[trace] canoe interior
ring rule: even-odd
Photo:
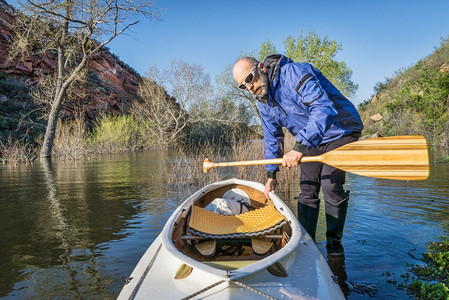
[[[186,208],[185,213],[180,215],[176,221],[172,234],[171,239],[177,250],[190,257],[198,261],[203,262],[220,269],[236,269],[240,267],[262,259],[276,252],[282,248],[283,239],[278,236],[286,236],[291,237],[292,233],[292,229],[288,222],[279,228],[269,232],[269,236],[274,238],[264,238],[265,241],[270,241],[274,244],[267,253],[262,255],[255,253],[251,245],[251,238],[223,239],[216,239],[217,245],[225,244],[227,245],[220,248],[225,248],[231,245],[228,250],[236,249],[236,247],[241,247],[241,250],[233,254],[219,252],[215,255],[211,257],[207,257],[198,252],[194,244],[200,241],[192,239],[185,239],[185,237],[190,235],[187,231],[190,215],[188,212],[190,208]],[[272,200],[267,200],[262,192],[254,188],[243,185],[231,184],[208,192],[201,196],[193,205],[204,208],[216,198],[222,198],[223,194],[230,189],[236,188],[245,191],[250,198],[252,206],[257,209],[272,204]],[[201,239],[202,242],[208,239]]]

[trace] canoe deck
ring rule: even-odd
[[[312,239],[306,234],[301,240],[295,251],[279,261],[287,271],[288,277],[278,277],[271,274],[265,269],[246,277],[235,280],[272,297],[278,299],[327,299],[345,299],[338,285],[333,279],[333,275]],[[143,277],[139,287],[131,282],[126,285],[118,299],[182,299],[222,280],[220,277],[200,270],[194,269],[188,277],[178,280],[174,278],[179,267],[184,263],[180,260],[175,260],[162,246],[157,255],[157,259],[152,259],[157,247],[161,246],[161,240],[159,236],[145,254],[132,274],[133,280]],[[266,297],[233,283],[224,282],[192,299],[267,299]],[[153,262],[145,276],[143,276],[146,268]],[[137,287],[134,297],[128,297],[131,293]],[[248,261],[240,261],[245,265]]]

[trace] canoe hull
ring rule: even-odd
[[[223,270],[195,260],[179,251],[171,241],[173,227],[185,208],[197,201],[199,196],[215,188],[229,184],[244,184],[254,186],[260,190],[264,186],[256,183],[232,179],[207,189],[203,189],[188,199],[174,212],[161,233],[150,246],[140,260],[117,299],[181,299],[205,290],[191,299],[263,299],[267,296],[279,299],[345,299],[344,295],[336,282],[329,267],[313,241],[300,225],[296,218],[280,199],[273,195],[273,201],[277,209],[281,209],[283,214],[291,224],[293,231],[292,238],[288,244],[282,249],[271,255],[256,262],[236,270]],[[280,277],[272,275],[266,268],[278,261],[285,269],[288,277]],[[182,263],[194,268],[187,277],[181,279],[175,279],[175,275]]]

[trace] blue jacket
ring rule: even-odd
[[[279,158],[284,155],[283,143],[285,138],[281,127],[284,127],[295,137],[296,141],[308,148],[314,148],[321,144],[330,142],[355,132],[360,132],[363,128],[361,119],[354,105],[317,69],[307,63],[295,63],[290,59],[282,55],[271,55],[263,62],[268,71],[267,75],[270,83],[269,96],[267,103],[259,102],[258,106],[261,115],[265,146],[265,159]],[[278,165],[266,165],[267,171],[278,171]]]

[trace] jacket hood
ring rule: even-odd
[[[267,69],[267,74],[270,84],[274,83],[274,82],[277,77],[279,73],[280,67],[288,63],[293,63],[293,61],[289,58],[288,58],[283,55],[279,54],[274,54],[269,56],[265,59],[263,63]]]

